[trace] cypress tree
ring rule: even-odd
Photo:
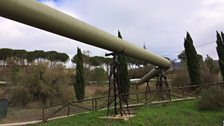
[[[119,85],[121,93],[127,93],[129,92],[130,82],[129,78],[128,77],[128,70],[127,66],[126,57],[125,58],[124,54],[120,54],[118,55],[119,69],[119,74],[120,72],[119,77],[119,79],[120,85]],[[121,40],[122,38],[120,31],[118,31],[118,36]]]
[[[76,63],[76,77],[75,77],[76,79],[74,85],[76,96],[77,99],[80,100],[84,99],[85,93],[85,83],[84,72],[83,59],[81,50],[78,48],[77,48]]]
[[[189,33],[187,32],[186,38],[185,38],[184,42],[185,52],[187,63],[188,71],[192,86],[193,85],[200,84],[200,66],[199,62],[198,55],[195,48],[193,44],[193,41]]]
[[[217,45],[216,49],[219,57],[219,64],[221,72],[223,79],[224,81],[224,42],[223,38],[224,40],[224,35],[221,31],[221,36],[217,31],[217,42],[216,40]]]

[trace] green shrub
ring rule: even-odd
[[[199,109],[204,110],[220,110],[224,109],[224,89],[218,88],[218,87],[216,88],[211,88],[207,90],[202,91],[201,97],[199,99],[198,103]]]
[[[86,73],[87,77],[86,77],[88,81],[96,82],[98,84],[103,84],[101,83],[108,80],[108,77],[106,71],[102,68],[96,68],[90,71],[86,71]]]
[[[177,70],[175,70],[175,71],[171,78],[174,80],[171,82],[171,86],[174,87],[178,87],[189,86],[190,80],[189,76],[187,72],[186,67],[185,69],[183,65],[183,68],[181,68]]]
[[[21,107],[27,104],[31,101],[32,97],[32,96],[26,89],[21,86],[19,86],[13,90],[10,102],[11,105],[14,106]]]
[[[9,99],[12,106],[25,106],[30,103],[39,102],[40,104],[47,105],[51,105],[55,104],[64,103],[74,99],[74,91],[72,87],[71,86],[71,77],[73,74],[73,72],[65,68],[66,67],[60,64],[49,67],[49,63],[39,63],[37,64],[33,64],[26,67],[17,71],[13,78],[11,78],[10,82],[12,82],[14,86],[11,97]]]

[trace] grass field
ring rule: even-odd
[[[99,117],[104,116],[106,115],[105,111],[93,112],[87,114],[83,114],[67,118],[50,121],[46,123],[38,124],[41,126],[220,126],[224,120],[224,111],[204,111],[198,110],[197,105],[197,101],[195,100],[190,100],[192,101],[187,101],[174,103],[170,103],[161,105],[147,106],[136,108],[135,111],[136,112],[135,117],[131,118],[127,121],[119,120],[111,120],[99,119]]]

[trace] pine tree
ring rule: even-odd
[[[76,79],[74,85],[76,96],[77,99],[79,100],[83,100],[85,95],[85,83],[84,72],[83,59],[81,50],[78,48],[77,48],[76,63],[76,77],[75,77]]]
[[[130,82],[128,75],[128,70],[127,66],[126,57],[125,58],[124,54],[119,54],[118,57],[119,67],[119,71],[120,75],[119,77],[120,85],[119,85],[121,93],[127,93],[129,92]],[[118,31],[118,36],[121,40],[122,38],[120,31]]]
[[[221,36],[217,31],[217,42],[216,40],[217,45],[216,49],[219,57],[219,64],[221,72],[223,79],[224,81],[224,39],[223,41],[224,37],[224,35],[221,31]]]
[[[187,31],[187,34],[184,42],[185,52],[187,63],[188,71],[192,86],[193,85],[200,84],[201,79],[200,78],[200,66],[199,62],[198,55],[193,44],[193,41],[189,33]]]

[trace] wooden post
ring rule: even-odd
[[[43,107],[42,110],[42,121],[45,122],[45,116],[44,118],[45,113],[45,109],[44,111],[45,107]]]
[[[138,84],[136,88],[137,88],[136,99],[137,97],[137,101],[138,103],[139,99],[138,95],[139,97],[138,93],[139,95],[138,90]]]
[[[68,118],[70,114],[70,101],[68,104],[67,113]]]
[[[96,98],[93,98],[92,101],[92,111],[95,111],[94,100]]]
[[[145,104],[147,104],[147,92],[145,92]]]
[[[185,97],[185,88],[182,88],[183,98]]]
[[[169,98],[171,103],[171,89],[168,89],[169,93]]]
[[[95,111],[97,111],[97,98],[94,98],[95,106]]]

